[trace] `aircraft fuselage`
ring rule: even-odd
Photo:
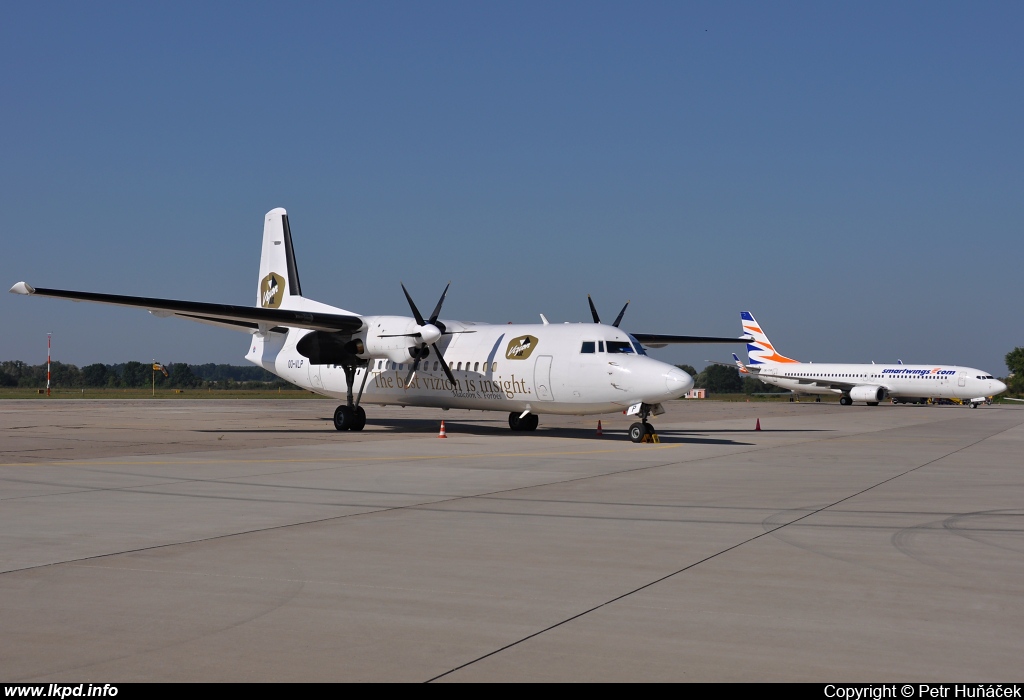
[[[362,403],[474,409],[541,414],[595,414],[619,411],[637,403],[654,404],[681,396],[693,386],[692,376],[675,367],[644,355],[641,345],[620,329],[602,324],[516,324],[498,325],[443,321],[450,334],[443,337],[438,344],[456,381],[453,385],[439,365],[442,360],[432,350],[413,374],[408,338],[379,336],[407,331],[411,321],[408,317],[369,317],[364,317],[367,329],[356,336],[366,346],[368,367],[357,369],[352,388],[358,392],[363,385]],[[254,335],[247,359],[294,384],[326,396],[343,399],[349,388],[341,365],[311,363],[295,346],[309,331],[291,328],[287,334]],[[379,356],[389,352],[391,359]]]

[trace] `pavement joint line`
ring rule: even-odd
[[[760,533],[703,558],[679,569],[578,613],[494,650],[446,671],[425,681],[431,683],[555,629],[658,584],[745,545],[770,535],[782,529],[793,525],[812,516],[865,493],[974,446],[1001,434],[1019,427],[1019,424],[1001,429],[954,450],[860,490],[778,526]]]
[[[272,472],[260,472],[238,476],[233,479],[178,478],[134,486],[116,487],[83,487],[72,491],[0,498],[0,502],[34,498],[39,498],[76,493],[105,492],[148,493],[156,495],[167,495],[180,496],[183,494],[163,494],[141,490],[143,489],[176,484],[195,483],[229,485],[252,487],[313,490],[324,491],[320,488],[268,484],[250,483],[240,480],[255,477],[265,477],[286,474],[305,474],[336,469],[338,464],[313,469],[291,470]],[[319,460],[235,460],[180,462],[131,462],[125,463],[83,462],[78,466],[131,466],[196,465],[250,463],[302,463],[388,461],[399,463],[412,461],[442,459],[447,456],[409,456],[393,458],[347,458]],[[484,455],[475,454],[450,456],[457,459],[464,459],[483,456],[494,457],[545,456],[541,453],[507,454],[489,453]],[[0,481],[50,486],[58,486],[53,482],[0,477]],[[613,450],[549,453],[548,456],[570,456],[616,452]],[[69,463],[52,464],[4,465],[0,466],[63,466]],[[156,479],[160,477],[142,474],[132,474],[141,478]],[[658,449],[672,449],[681,445],[658,445]],[[90,470],[103,474],[119,473],[103,470]],[[388,492],[356,491],[360,493],[379,493],[389,496]],[[424,497],[431,494],[416,494]]]
[[[179,466],[200,465],[234,464],[242,461],[256,464],[328,462],[379,461],[391,460],[404,461],[446,459],[460,459],[486,457],[523,457],[581,455],[621,452],[634,446],[630,443],[618,449],[585,450],[561,452],[541,452],[477,453],[461,455],[411,455],[400,457],[358,457],[287,459],[206,460],[112,461],[76,460],[54,462],[0,463],[0,467],[18,467],[103,466],[150,466],[173,465]],[[670,449],[682,446],[682,444],[660,444],[649,446],[655,449]]]

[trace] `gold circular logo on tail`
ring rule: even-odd
[[[282,302],[285,286],[285,282],[282,276],[275,273],[270,273],[261,281],[260,288],[260,303],[263,308],[278,308]]]
[[[523,360],[529,357],[539,342],[537,338],[531,335],[517,336],[509,342],[506,351],[506,359],[515,360]]]

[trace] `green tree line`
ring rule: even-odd
[[[204,364],[171,363],[166,365],[167,377],[160,371],[154,372],[152,362],[132,362],[113,364],[94,363],[80,368],[75,365],[59,362],[51,362],[51,386],[55,388],[132,388],[151,387],[154,382],[158,388],[262,389],[295,387],[260,367],[208,363]],[[0,387],[42,388],[46,386],[47,364],[29,365],[20,361],[0,361]]]
[[[711,364],[702,371],[698,373],[694,367],[687,365],[676,365],[693,376],[695,388],[703,388],[710,394],[733,394],[742,393],[746,394],[765,393],[787,393],[787,390],[763,382],[757,378],[741,375],[735,367]]]

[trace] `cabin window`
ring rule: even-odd
[[[433,370],[436,371],[439,369],[439,364],[436,360],[433,364]]]
[[[473,371],[478,371],[479,369],[479,362],[474,362],[474,366]]]
[[[491,371],[494,372],[498,371],[497,370],[497,362],[493,362],[491,367]]]
[[[595,352],[595,342],[591,341],[583,341],[580,353],[591,354]]]
[[[449,370],[454,369],[454,363],[450,361],[449,362]]]
[[[607,341],[607,349],[609,353],[631,354],[635,351],[629,342],[617,341]]]
[[[462,367],[462,363],[460,361],[457,365],[457,371],[461,371]]]

